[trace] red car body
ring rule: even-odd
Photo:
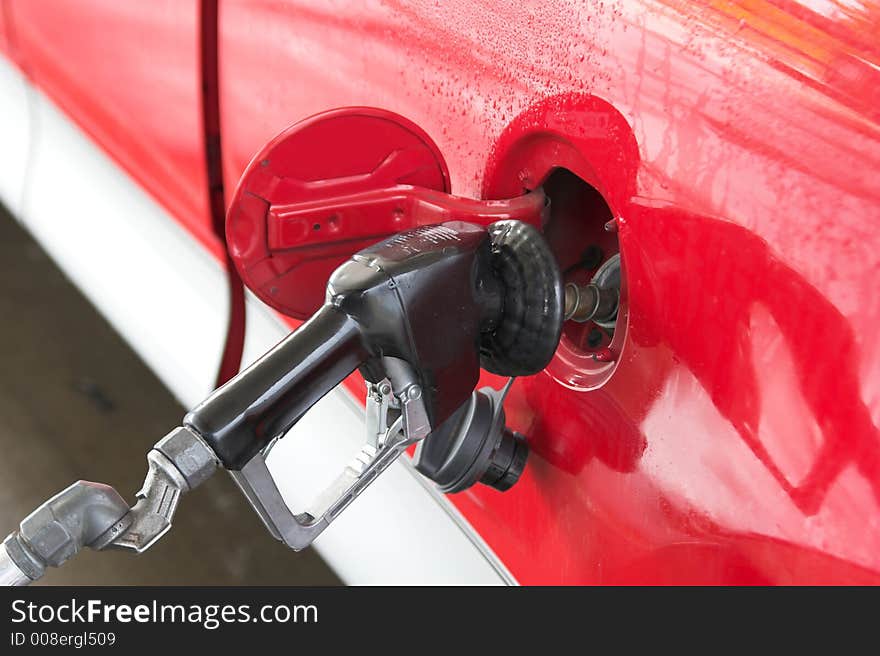
[[[544,182],[555,194],[558,220],[548,236],[564,268],[587,244],[612,240],[596,227],[615,217],[625,276],[626,310],[615,362],[599,364],[582,347],[582,335],[567,328],[556,357],[544,373],[516,382],[505,405],[511,426],[528,436],[532,455],[521,481],[508,493],[475,488],[451,500],[521,583],[880,583],[880,232],[880,5],[832,0],[657,1],[417,2],[198,0],[121,3],[109,0],[1,1],[0,48],[215,256],[226,257],[209,193],[212,165],[231,190],[256,151],[287,125],[329,108],[357,105],[383,107],[407,117],[431,135],[446,159],[456,195],[504,199]]]

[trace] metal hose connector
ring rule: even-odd
[[[6,557],[30,582],[41,578],[48,566],[59,567],[86,546],[97,549],[104,547],[129,526],[132,521],[128,518],[129,506],[116,490],[107,485],[85,481],[77,481],[45,502],[21,522],[19,529],[8,536],[3,543]]]
[[[42,577],[49,566],[59,567],[85,547],[94,549],[119,548],[141,552],[150,548],[169,528],[181,494],[194,488],[206,480],[217,468],[217,457],[194,431],[181,427],[174,430],[157,443],[147,456],[149,468],[143,487],[137,494],[138,501],[132,508],[112,486],[85,481],[77,481],[42,504],[22,521],[19,528],[4,539],[0,553],[0,585],[26,585]]]
[[[0,586],[8,587],[11,586],[24,586],[31,583],[32,579],[26,575],[24,571],[19,568],[9,555],[5,545],[0,545]]]

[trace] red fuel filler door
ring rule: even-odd
[[[541,191],[508,200],[483,201],[451,196],[448,169],[436,145],[420,128],[402,117],[384,110],[358,107],[337,109],[317,114],[286,129],[263,147],[246,169],[233,196],[226,227],[229,252],[245,284],[264,302],[286,315],[306,320],[323,304],[327,280],[333,271],[355,252],[405,229],[455,220],[485,225],[506,219],[519,220],[541,228],[547,202]]]

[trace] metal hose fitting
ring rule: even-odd
[[[214,472],[217,466],[216,456],[195,432],[182,427],[174,430],[157,443],[147,456],[149,468],[143,487],[137,494],[138,500],[132,509],[112,486],[79,480],[45,502],[23,520],[18,528],[5,539],[0,550],[0,585],[26,585],[42,577],[48,566],[59,567],[85,547],[99,550],[112,547],[142,552],[154,544],[169,528],[181,494],[198,486]]]

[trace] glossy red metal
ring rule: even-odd
[[[449,195],[446,165],[430,138],[412,123],[388,111],[372,108],[344,108],[325,111],[288,128],[261,149],[241,178],[228,210],[227,237],[230,253],[245,283],[264,302],[291,318],[306,319],[322,305],[330,273],[355,252],[390,235],[417,226],[459,220],[486,225],[502,219],[517,219],[540,226],[546,203],[543,194],[524,195],[509,200],[479,201]]]
[[[520,484],[505,494],[477,489],[451,499],[522,583],[640,582],[747,583],[880,583],[880,515],[877,462],[880,415],[880,316],[880,235],[873,225],[880,217],[880,166],[878,4],[786,0],[714,2],[625,0],[584,5],[564,0],[494,4],[491,12],[467,0],[319,4],[297,0],[223,0],[220,31],[221,103],[225,183],[234,186],[259,147],[285,126],[329,107],[372,104],[401,112],[433,136],[448,162],[450,186],[465,197],[508,198],[540,184],[553,167],[566,167],[603,198],[581,220],[586,234],[606,211],[617,219],[630,301],[626,339],[611,376],[598,386],[580,379],[578,359],[558,356],[546,373],[516,382],[506,402],[508,419],[529,437],[533,455]],[[192,3],[31,2],[7,0],[38,83],[203,241],[209,225],[192,199],[201,162],[195,69],[194,10]],[[574,214],[557,247],[580,240]],[[138,76],[119,77],[120,65]]]
[[[0,27],[15,35],[9,41],[10,52],[36,85],[41,88],[206,247],[226,263],[227,256],[223,240],[225,209],[220,158],[217,56],[217,0],[162,0],[145,5],[94,0],[57,0],[51,3],[5,0],[0,5]],[[230,323],[216,383],[221,384],[238,371],[244,339],[244,293],[233,267],[228,266]]]
[[[8,58],[14,60],[14,55],[13,55],[10,43],[10,36],[11,28],[6,13],[7,11],[5,2],[0,2],[0,54],[4,55]]]
[[[159,0],[145,4],[99,0],[56,0],[50,3],[25,0],[4,0],[8,23],[14,27],[16,60],[36,84],[217,257],[225,257],[224,248],[213,229],[205,162],[206,148],[203,129],[200,0]]]
[[[630,302],[627,333],[612,375],[598,387],[578,379],[580,362],[559,357],[544,374],[516,381],[505,405],[511,424],[528,435],[533,455],[521,481],[509,493],[473,489],[451,499],[522,583],[666,582],[719,583],[880,582],[880,530],[876,462],[880,413],[880,307],[876,293],[880,243],[871,223],[880,217],[880,128],[876,123],[877,6],[779,1],[574,3],[563,0],[497,4],[489,12],[465,0],[335,4],[226,0],[221,20],[225,179],[235,182],[260,144],[287,124],[328,107],[367,103],[403,113],[432,135],[445,156],[456,194],[502,199],[539,185],[553,167],[566,167],[600,193],[607,210],[584,211],[582,230],[591,233],[602,212],[617,218]]]

